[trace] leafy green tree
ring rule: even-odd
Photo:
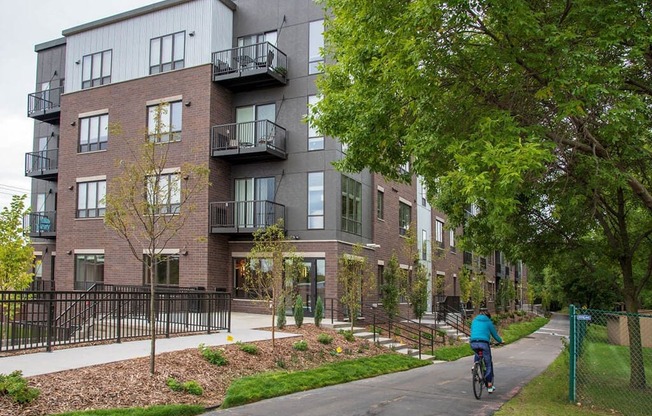
[[[485,276],[480,273],[474,273],[472,279],[470,283],[470,296],[475,312],[479,311],[480,306],[485,299],[485,295],[484,291],[485,287]]]
[[[342,304],[346,306],[347,311],[351,325],[351,330],[353,330],[356,318],[361,311],[362,304],[361,303],[363,294],[371,291],[375,285],[375,276],[366,258],[362,253],[363,248],[359,245],[354,245],[351,254],[343,253],[339,258],[338,277],[338,281],[342,290],[340,300]]]
[[[602,254],[617,271],[627,312],[638,312],[640,292],[649,288],[652,275],[652,153],[652,51],[650,37],[652,17],[648,0],[610,1],[539,2],[526,0],[466,1],[324,0],[330,16],[326,23],[326,53],[334,60],[318,83],[324,99],[313,110],[320,115],[311,120],[321,132],[336,137],[348,146],[347,156],[338,167],[355,171],[368,168],[392,179],[410,180],[397,168],[412,160],[413,173],[423,176],[436,201],[453,225],[464,225],[465,234],[478,248],[494,247],[528,263],[551,257],[563,250],[575,250],[585,236],[600,235],[607,248]],[[639,320],[632,314],[628,320],[631,370],[630,385],[635,388],[646,387]],[[464,209],[473,202],[479,209],[479,215],[467,217]]]
[[[121,137],[120,127],[112,126],[115,142],[120,141],[129,151],[130,158],[116,161],[121,173],[109,181],[105,198],[106,208],[104,223],[126,242],[134,258],[143,264],[150,287],[150,308],[149,312],[150,334],[150,374],[155,373],[156,328],[156,287],[155,266],[161,261],[163,252],[171,241],[178,241],[180,232],[196,209],[195,198],[209,186],[207,165],[184,163],[175,172],[168,174],[169,146],[162,143],[163,137],[169,129],[161,120],[167,108],[161,104],[156,111],[154,133],[138,140],[132,140]]]
[[[13,196],[9,207],[4,207],[0,213],[0,291],[17,291],[26,289],[32,281],[34,275],[30,271],[34,264],[34,253],[28,237],[26,237],[23,227],[23,218],[28,214],[29,210],[25,208],[24,202],[26,195],[21,196]]]
[[[297,296],[295,304],[293,309],[293,313],[296,325],[299,329],[302,325],[304,316],[303,303],[301,296]]]
[[[459,277],[460,293],[461,300],[465,305],[470,299],[471,301],[472,283],[471,277],[472,273],[471,270],[467,268],[462,268]]]
[[[247,265],[244,270],[244,290],[258,299],[269,303],[272,314],[272,346],[275,347],[275,322],[278,318],[279,329],[285,325],[286,299],[291,299],[293,284],[302,266],[302,259],[296,255],[296,248],[286,240],[282,218],[275,224],[256,230],[253,235],[254,243],[247,257]]]
[[[380,292],[382,299],[382,306],[389,318],[392,319],[399,314],[399,306],[401,294],[402,281],[405,280],[403,271],[400,269],[397,255],[394,252],[383,271],[383,283],[380,288]]]
[[[413,272],[413,278],[407,293],[408,302],[409,302],[416,317],[420,322],[428,307],[428,300],[430,293],[428,286],[429,286],[429,277],[427,269],[418,260],[414,263]]]

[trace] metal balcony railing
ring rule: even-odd
[[[25,160],[25,175],[31,177],[43,179],[48,179],[52,177],[55,177],[58,172],[58,149],[49,149],[47,150],[26,153]]]
[[[60,110],[60,98],[63,91],[63,86],[56,88],[35,92],[28,95],[28,106],[27,113],[28,117],[34,118],[43,121],[58,121]]]
[[[267,155],[284,159],[287,157],[286,150],[286,141],[287,133],[284,128],[268,120],[258,120],[249,122],[235,123],[213,126],[211,133],[211,155],[216,157],[220,156],[233,157],[239,155],[243,155],[247,157],[253,157],[256,155],[263,157]]]
[[[30,237],[35,237],[52,238],[56,236],[56,211],[43,211],[30,213],[25,217],[24,228],[28,229]]]
[[[272,201],[262,200],[252,200],[250,201],[238,201],[216,202],[210,204],[210,225],[212,233],[250,233],[258,229],[267,227],[277,223],[279,219],[285,220],[285,206]]]
[[[256,44],[238,47],[212,53],[213,73],[213,80],[235,90],[241,90],[267,86],[287,84],[287,56],[268,41]]]

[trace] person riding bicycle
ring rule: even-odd
[[[478,360],[477,350],[482,350],[486,368],[485,379],[487,386],[487,391],[492,394],[495,389],[493,382],[494,377],[490,343],[492,336],[499,344],[504,342],[497,332],[491,320],[491,314],[487,311],[483,311],[473,319],[471,326],[470,343],[471,348],[476,352],[474,361]]]

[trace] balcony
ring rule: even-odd
[[[63,87],[59,87],[37,92],[28,95],[28,107],[27,115],[32,118],[53,124],[59,124],[60,108],[60,98],[63,91]]]
[[[28,229],[30,238],[56,238],[56,211],[44,211],[40,212],[29,213],[25,218],[24,228]]]
[[[58,173],[58,149],[49,149],[41,151],[26,153],[25,158],[25,176],[37,179],[48,180],[56,180]]]
[[[248,122],[220,125],[212,127],[211,136],[211,156],[230,160],[249,161],[257,161],[273,159],[279,159],[283,160],[287,158],[286,147],[286,139],[287,133],[285,129],[268,120],[260,120]]]
[[[222,234],[250,234],[259,229],[268,227],[276,223],[279,219],[283,219],[285,225],[285,206],[271,201],[263,200],[253,200],[251,201],[239,201],[217,202],[210,204],[210,227],[211,233]]]
[[[252,89],[287,85],[287,56],[270,43],[264,42],[256,44],[239,47],[213,53],[212,57],[213,69],[213,80],[234,91],[244,91]]]

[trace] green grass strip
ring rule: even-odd
[[[97,416],[168,416],[192,416],[201,414],[206,412],[206,410],[203,406],[195,405],[162,405],[158,406],[153,406],[145,408],[130,408],[108,409],[82,411],[62,413],[57,416],[90,416],[88,415]]]
[[[541,317],[537,317],[531,321],[525,322],[513,323],[507,328],[500,331],[504,342],[507,344],[514,342],[534,332],[549,322],[549,319]],[[435,350],[434,355],[437,360],[453,361],[466,356],[473,355],[473,352],[468,343],[456,346],[444,347]]]
[[[378,356],[334,363],[330,363],[315,369],[297,372],[268,372],[239,379],[233,382],[229,388],[221,408],[227,408],[307,390],[344,383],[385,374],[412,369],[430,364],[430,362],[405,355],[395,354],[386,354]]]

